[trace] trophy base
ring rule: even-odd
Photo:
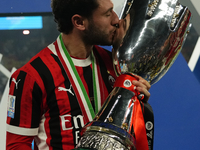
[[[72,149],[75,150],[95,150],[91,148],[75,148],[77,149]]]
[[[99,132],[85,132],[80,141],[78,145],[77,146],[78,148],[74,150],[130,150],[129,148],[125,147],[122,143],[117,140],[111,137],[113,136],[111,135]]]

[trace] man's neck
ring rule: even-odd
[[[93,45],[86,45],[79,36],[77,36],[74,34],[67,34],[67,35],[62,33],[62,38],[65,46],[67,50],[70,55],[71,56],[79,58],[87,58],[90,54],[93,48]]]

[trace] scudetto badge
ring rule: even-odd
[[[9,95],[8,102],[8,117],[14,118],[15,110],[15,103],[16,97],[12,95]]]

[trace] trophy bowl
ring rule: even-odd
[[[109,150],[152,150],[151,143],[147,138],[146,128],[142,112],[141,103],[142,103],[140,95],[141,95],[137,90],[133,91],[134,86],[131,81],[133,80],[137,80],[137,76],[134,76],[134,74],[141,76],[151,84],[155,83],[162,78],[171,66],[181,50],[190,28],[190,23],[191,13],[187,7],[183,6],[176,0],[125,0],[122,11],[119,17],[120,19],[119,28],[117,29],[113,44],[113,62],[115,71],[118,76],[115,83],[114,88],[106,100],[104,104],[92,122],[91,122],[84,127],[82,131],[82,135],[81,139],[76,147],[78,149]],[[148,130],[152,129],[151,121]]]
[[[183,6],[176,0],[145,0],[141,1],[137,0],[128,0],[124,6],[122,13],[120,14],[121,22],[124,27],[116,33],[117,35],[115,38],[113,46],[113,58],[115,70],[117,75],[125,73],[131,73],[136,74],[144,78],[151,84],[155,83],[164,76],[173,63],[177,57],[181,50],[188,33],[191,25],[190,23],[191,13],[187,7]]]

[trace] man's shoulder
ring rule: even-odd
[[[48,60],[49,57],[52,57],[53,52],[47,47],[46,47],[43,49],[32,57],[32,58],[21,67],[15,71],[18,72],[22,71],[24,72],[31,73],[31,68],[33,67],[31,67],[33,62],[37,62],[37,65],[40,66],[42,62],[43,63],[45,62],[43,61],[44,59]]]

